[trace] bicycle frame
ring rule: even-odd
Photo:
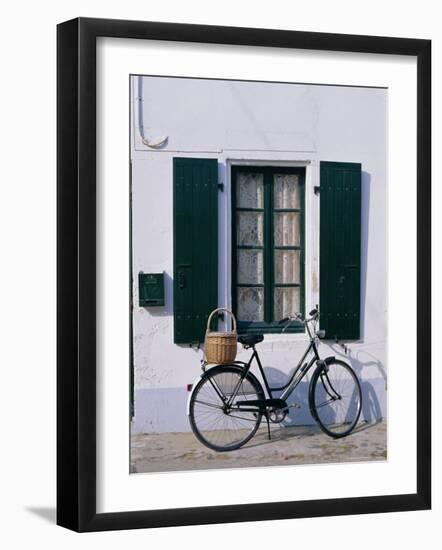
[[[235,361],[235,364],[239,364],[245,367],[241,380],[242,381],[246,376],[252,365],[254,359],[255,359],[264,382],[265,388],[270,398],[274,397],[273,393],[282,391],[283,392],[278,399],[286,400],[298,385],[310,369],[320,358],[318,354],[316,346],[314,342],[311,342],[301,358],[287,384],[279,387],[270,387],[262,364],[257,351],[255,347],[248,363]],[[314,353],[311,359],[305,363],[304,362],[311,350]],[[231,397],[231,401],[236,395],[236,391],[234,391]]]
[[[255,343],[262,341],[261,335],[257,338],[243,337],[238,338],[245,348],[253,350],[247,362],[235,361],[225,366],[228,372],[235,374],[219,385],[216,378],[223,373],[223,365],[218,365],[205,371],[206,362],[202,361],[203,376],[195,387],[198,391],[209,382],[220,401],[216,399],[198,400],[194,391],[189,398],[188,408],[192,429],[203,444],[215,450],[231,450],[244,444],[255,434],[263,417],[266,419],[269,440],[271,437],[270,423],[282,423],[291,407],[301,408],[297,403],[289,405],[288,398],[315,364],[317,366],[309,383],[308,399],[311,415],[325,433],[331,437],[344,437],[352,431],[357,422],[361,412],[361,387],[356,375],[348,364],[332,356],[321,359],[318,352],[318,339],[325,335],[324,331],[316,331],[316,324],[309,324],[318,320],[317,309],[310,312],[310,318],[303,321],[309,341],[305,350],[286,383],[278,386],[270,386]],[[216,408],[218,416],[228,415],[233,419],[249,420],[254,423],[253,431],[243,440],[229,448],[212,442],[204,436],[196,423],[194,403],[211,407],[212,414]],[[350,397],[350,403],[354,411],[352,422],[347,419],[347,410],[344,411],[344,419],[340,420],[332,413],[332,420],[345,428],[343,432],[323,419],[320,410],[325,407],[326,414],[329,407],[346,397]],[[350,379],[355,383],[351,395],[335,387],[334,370],[330,368],[335,364],[348,370]],[[262,378],[262,383],[251,371],[254,360],[257,364]],[[212,430],[220,428],[224,431],[232,429],[228,427],[224,428],[218,417]],[[300,320],[300,315],[295,315],[280,322]],[[316,390],[319,379],[322,384],[318,394]],[[342,411],[343,403],[336,403],[337,408]],[[245,379],[249,382],[249,386],[241,387]],[[203,410],[202,414],[204,419],[208,413]],[[238,381],[231,384],[236,376]],[[251,414],[241,416],[242,412]]]
[[[273,392],[282,392],[278,399],[285,401],[299,384],[313,365],[320,360],[314,336],[312,336],[307,321],[305,324],[310,340],[308,347],[299,361],[294,371],[287,384],[279,387],[270,387],[257,351],[253,346],[253,352],[248,362],[236,361],[233,363],[245,367],[238,383],[228,401],[226,405],[231,405],[235,398],[243,380],[247,375],[252,365],[254,359],[256,360],[269,397],[273,399]],[[313,355],[309,361],[304,363],[305,360],[311,351],[313,351]]]

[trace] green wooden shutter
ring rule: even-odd
[[[320,162],[320,327],[326,331],[325,339],[340,339],[351,340],[360,338],[360,285],[361,263],[361,163]]]
[[[203,342],[208,314],[217,307],[218,275],[218,169],[217,159],[173,158],[174,197],[174,342],[181,344]]]

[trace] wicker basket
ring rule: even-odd
[[[207,362],[221,365],[230,363],[235,360],[237,351],[237,329],[235,316],[230,310],[223,308],[219,308],[212,311],[208,319],[205,339],[204,354]],[[221,311],[224,311],[230,314],[232,318],[232,332],[219,332],[210,330],[210,326],[213,316]]]

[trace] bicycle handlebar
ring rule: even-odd
[[[279,324],[283,324],[288,323],[292,321],[297,320],[301,321],[305,323],[309,322],[316,319],[318,314],[318,310],[319,309],[315,308],[309,312],[309,314],[310,318],[308,318],[304,319],[301,315],[300,313],[295,313],[293,316],[285,317],[278,321]]]
[[[283,324],[288,322],[289,320],[290,322],[290,317],[286,317],[281,319],[278,321],[278,324]]]

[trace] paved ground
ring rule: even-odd
[[[268,440],[267,429],[260,429],[248,444],[236,451],[217,453],[200,444],[192,433],[169,433],[134,435],[131,440],[131,469],[132,473],[176,471],[266,466],[289,464],[335,463],[365,461],[381,461],[387,459],[387,435],[386,424],[382,422],[373,424],[362,423],[347,437],[335,440],[322,433],[319,429],[313,426],[280,427],[276,426],[272,428],[272,441]]]

